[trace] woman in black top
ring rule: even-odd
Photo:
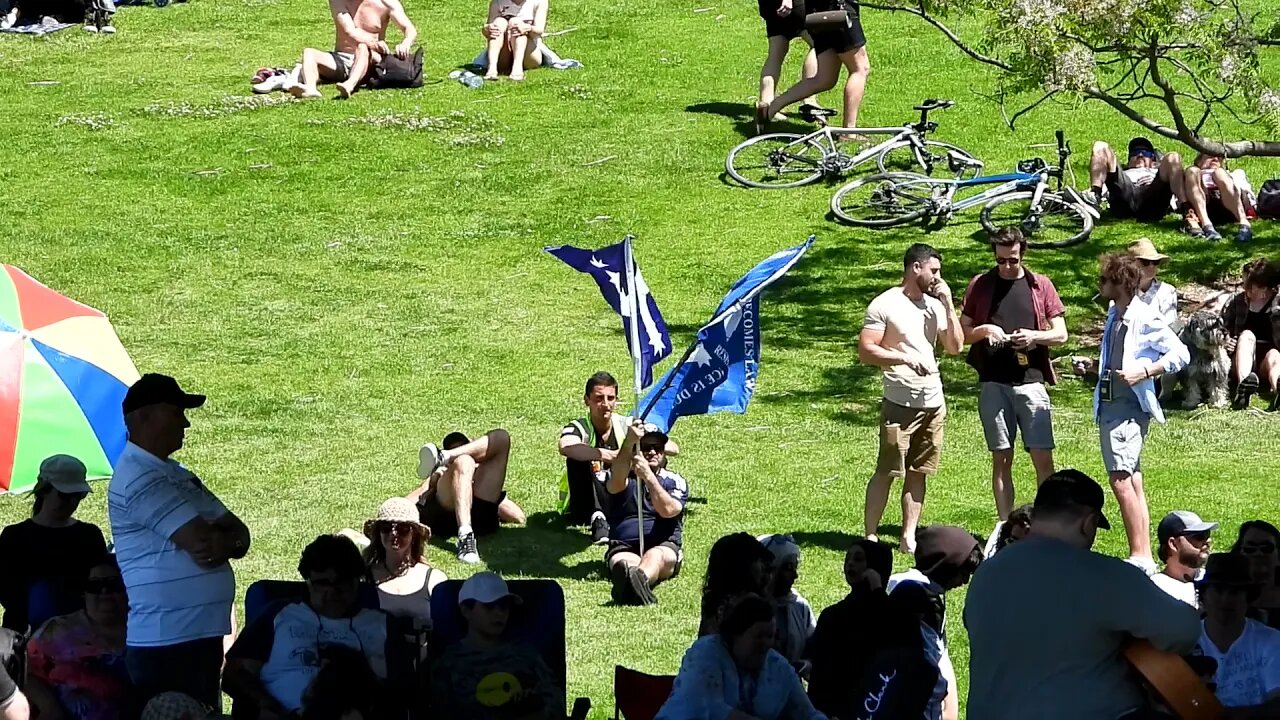
[[[28,601],[33,585],[45,580],[51,593],[50,600],[57,604],[62,600],[72,604],[81,600],[80,587],[89,570],[105,553],[106,545],[102,531],[95,525],[77,520],[73,515],[81,501],[91,490],[86,480],[86,468],[78,459],[65,455],[53,455],[42,462],[33,495],[35,499],[31,518],[5,528],[0,534],[0,603],[5,609],[3,626],[21,632],[28,630]],[[73,607],[56,607],[57,615],[73,609]]]
[[[759,14],[765,23],[768,46],[768,54],[761,70],[759,92],[759,102],[771,103],[775,97],[779,75],[793,40],[800,37],[812,48],[813,41],[805,31],[806,0],[758,0]],[[807,53],[803,63],[801,80],[814,77],[817,71],[816,53],[811,49]],[[808,97],[805,103],[816,104],[816,98]]]
[[[834,27],[809,31],[817,58],[816,75],[804,79],[771,101],[762,97],[756,108],[756,130],[758,134],[767,131],[769,121],[779,112],[793,104],[834,87],[839,79],[842,67],[848,68],[849,76],[844,89],[844,127],[856,127],[857,116],[870,66],[865,46],[866,40],[860,21],[857,3],[850,0],[808,0],[807,10],[809,14],[839,10],[847,10],[847,22]]]
[[[1280,629],[1280,529],[1268,522],[1261,520],[1252,520],[1244,523],[1239,530],[1237,539],[1230,551],[1248,557],[1251,564],[1254,580],[1263,587],[1258,597],[1251,605],[1251,616],[1276,629]]]

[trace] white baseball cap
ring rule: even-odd
[[[477,573],[466,580],[459,591],[458,601],[460,605],[468,601],[473,601],[484,604],[492,604],[509,597],[517,604],[521,604],[523,599],[510,591],[505,581],[495,573],[486,571]]]
[[[47,483],[63,494],[90,493],[92,489],[86,480],[87,470],[84,464],[76,458],[65,454],[57,454],[49,457],[42,461],[37,478],[37,483]]]

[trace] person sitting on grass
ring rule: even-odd
[[[544,59],[541,38],[545,31],[549,0],[491,0],[489,7],[488,18],[481,31],[488,42],[487,53],[488,64],[484,79],[497,80],[500,71],[505,70],[513,81],[524,80],[526,70],[542,66]]]
[[[431,629],[431,596],[433,589],[447,578],[444,573],[428,564],[425,558],[427,541],[431,538],[431,529],[419,521],[419,512],[412,501],[400,497],[387,499],[379,508],[376,517],[365,523],[364,534],[371,542],[364,552],[364,557],[373,581],[377,585],[380,608],[394,615],[411,619],[415,631],[425,633]]]
[[[425,482],[406,497],[418,503],[422,522],[443,537],[458,536],[457,553],[459,561],[468,564],[479,564],[477,536],[494,534],[502,523],[524,525],[527,520],[523,510],[506,495],[505,486],[511,443],[510,433],[499,427],[474,440],[459,432],[448,433],[440,447],[430,443],[423,445],[419,452],[418,476]]]
[[[699,637],[717,632],[728,606],[740,596],[751,593],[762,596],[766,595],[771,579],[773,556],[756,538],[744,531],[720,537],[714,544],[709,552],[701,599],[701,616],[698,633]]]
[[[1224,717],[1230,720],[1269,720],[1280,717],[1280,631],[1247,617],[1249,603],[1257,598],[1260,589],[1252,578],[1248,559],[1235,554],[1217,553],[1209,557],[1204,577],[1196,583],[1204,613],[1203,627],[1196,653],[1216,662],[1216,670],[1211,680],[1215,694],[1226,710]]]
[[[794,103],[809,99],[836,86],[842,69],[847,67],[849,75],[844,88],[844,127],[856,127],[858,113],[870,68],[866,45],[866,40],[855,3],[846,4],[843,0],[809,0],[807,6],[809,14],[847,10],[847,21],[833,27],[811,29],[809,33],[817,59],[816,74],[808,76],[771,101],[762,96],[756,106],[755,129],[757,135],[767,132],[769,124],[775,115]],[[860,139],[856,136],[846,136],[850,139]]]
[[[1100,205],[1106,187],[1109,211],[1117,218],[1132,218],[1145,223],[1158,223],[1171,211],[1171,198],[1177,198],[1178,212],[1185,217],[1190,207],[1187,202],[1183,169],[1180,155],[1173,151],[1160,156],[1148,138],[1135,136],[1128,144],[1128,158],[1124,166],[1120,165],[1115,151],[1104,141],[1095,142],[1091,151],[1090,166],[1091,195],[1085,197],[1094,205]]]
[[[776,610],[777,632],[774,648],[795,666],[804,668],[807,677],[807,646],[817,624],[817,619],[809,602],[794,590],[794,584],[798,578],[798,567],[800,563],[800,549],[791,536],[772,534],[757,538],[773,556],[771,577],[766,597],[774,603]]]
[[[626,438],[612,464],[606,486],[610,499],[610,539],[605,559],[613,585],[612,596],[615,603],[647,605],[658,602],[652,590],[657,584],[674,576],[681,566],[684,513],[689,496],[688,484],[681,476],[667,469],[666,447],[668,440],[667,434],[635,420],[630,427]],[[637,507],[637,481],[643,486],[643,502]],[[642,536],[644,551],[640,549]]]
[[[1251,616],[1276,629],[1280,629],[1280,529],[1265,520],[1249,520],[1241,526],[1230,552],[1245,556],[1250,560],[1252,576],[1262,590],[1251,604]]]
[[[1232,379],[1237,383],[1232,405],[1233,410],[1242,410],[1248,408],[1252,395],[1261,389],[1262,378],[1275,395],[1268,409],[1273,412],[1280,409],[1280,264],[1258,257],[1244,265],[1242,272],[1243,289],[1230,298],[1222,313],[1228,331],[1227,349],[1232,355],[1233,363]]]
[[[1222,237],[1215,227],[1219,224],[1238,223],[1236,242],[1246,243],[1252,240],[1252,229],[1247,210],[1252,204],[1250,186],[1243,170],[1227,171],[1224,156],[1199,153],[1192,166],[1185,169],[1186,196],[1195,216],[1188,221],[1188,234],[1210,241],[1219,241]]]
[[[222,681],[229,695],[257,704],[262,712],[281,717],[295,712],[304,716],[315,707],[336,711],[353,710],[367,717],[376,704],[397,704],[387,696],[389,669],[397,666],[398,634],[391,630],[391,616],[384,611],[360,607],[360,586],[367,576],[367,568],[355,544],[340,535],[320,535],[303,550],[298,569],[306,584],[306,600],[282,606],[275,615],[265,614],[250,622],[228,653]],[[345,683],[361,691],[344,694],[342,708],[334,708],[329,685]],[[342,683],[324,682],[339,670],[345,674]],[[355,683],[356,679],[372,675],[377,681]]]
[[[430,694],[432,717],[489,720],[516,718],[523,720],[565,720],[564,691],[537,650],[527,643],[512,640],[505,635],[514,608],[522,603],[522,598],[510,592],[505,581],[494,572],[479,572],[465,581],[459,591],[458,600],[467,631],[461,641],[448,647],[433,663]]]
[[[27,668],[26,689],[29,699],[41,718],[62,718],[66,720],[120,720],[128,718],[132,689],[125,663],[125,637],[128,612],[128,600],[119,568],[113,555],[103,553],[93,565],[83,583],[84,608],[73,613],[52,618],[37,629],[27,644]]]
[[[884,581],[891,575],[893,562],[891,545],[858,538],[847,549],[844,562],[844,577],[851,591],[845,598],[822,611],[809,645],[808,655],[812,665],[809,682],[808,694],[815,707],[830,717],[856,718],[862,699],[852,682],[862,678],[883,641],[883,621],[888,615],[888,597],[884,589]]]
[[[339,98],[349,98],[364,80],[370,69],[381,61],[382,57],[393,53],[401,59],[409,59],[417,34],[416,28],[405,12],[400,0],[330,0],[330,10],[336,30],[335,49],[331,51],[307,48],[303,51],[299,77],[283,79],[286,91],[298,98],[322,97],[317,86],[321,80],[336,83]],[[392,22],[403,32],[403,40],[392,49],[385,40],[386,31]]]
[[[746,720],[826,720],[826,716],[814,708],[805,692],[799,676],[784,657],[773,648],[776,626],[774,605],[757,594],[747,594],[737,599],[728,609],[717,633],[702,637],[695,641],[685,653],[670,696],[657,714],[656,720]]]

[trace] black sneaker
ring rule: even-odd
[[[457,556],[459,561],[466,564],[477,564],[481,561],[478,551],[478,544],[474,532],[459,536],[457,546]]]
[[[1274,413],[1280,411],[1280,390],[1277,390],[1271,402],[1268,407],[1268,413]]]
[[[1260,382],[1256,373],[1251,373],[1241,381],[1238,386],[1232,404],[1232,410],[1243,410],[1248,408],[1252,395],[1258,391]]]
[[[592,539],[592,543],[596,545],[602,545],[607,543],[609,539],[609,526],[607,521],[603,517],[599,516],[590,522],[590,531]]]
[[[631,585],[628,567],[624,562],[618,562],[610,567],[610,575],[612,583],[611,598],[617,605],[635,605],[640,603]]]
[[[641,605],[657,604],[657,599],[649,585],[648,578],[639,566],[629,566],[627,569],[631,587],[636,597]]]

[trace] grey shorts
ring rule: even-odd
[[[335,62],[337,79],[340,82],[349,79],[352,65],[354,61],[354,54],[335,50],[329,53]]]
[[[1102,454],[1106,470],[1110,473],[1121,472],[1132,474],[1141,471],[1140,458],[1150,422],[1150,416],[1135,404],[1124,402],[1115,403],[1103,402],[1100,407],[1100,413],[1098,419]]]
[[[993,452],[1011,449],[1020,430],[1026,450],[1050,450],[1055,447],[1052,423],[1050,398],[1044,383],[1033,383],[1014,385],[990,382],[982,382],[980,390],[978,409],[988,448]]]

